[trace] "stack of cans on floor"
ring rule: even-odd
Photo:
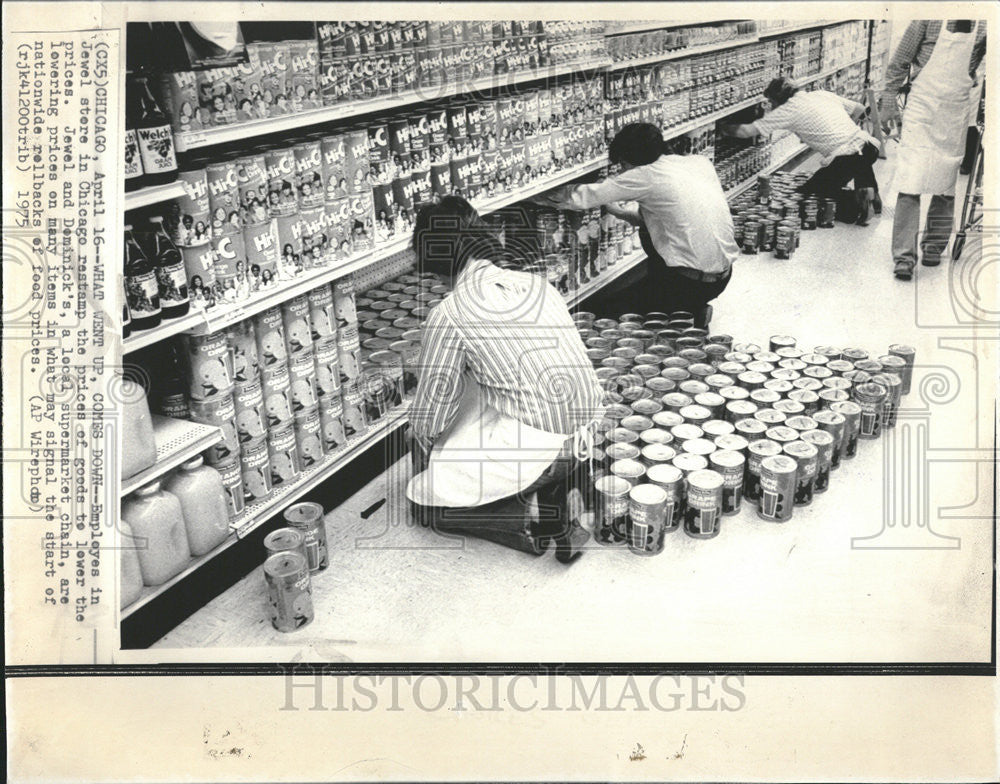
[[[271,532],[263,539],[267,555],[263,568],[268,597],[269,616],[273,627],[280,632],[291,632],[303,627],[313,620],[312,580],[330,566],[323,508],[319,503],[303,502],[291,505],[282,513],[287,526]]]
[[[690,537],[705,539],[719,535],[723,516],[739,514],[744,499],[754,505],[761,520],[788,522],[796,506],[807,506],[829,487],[831,472],[857,453],[859,440],[877,439],[885,429],[894,427],[901,396],[910,390],[914,349],[897,344],[875,359],[862,349],[819,346],[810,351],[797,347],[795,337],[776,335],[766,347],[694,328],[691,313],[671,313],[623,314],[617,321],[579,312],[574,317],[605,392],[608,407],[597,438],[598,446],[591,468],[595,539],[603,544],[625,543],[636,554],[653,555],[662,551],[666,534],[682,526]]]

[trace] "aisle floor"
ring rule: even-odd
[[[274,631],[267,619],[263,576],[258,569],[160,640],[153,654],[162,660],[185,654],[170,649],[213,648],[201,658],[291,659],[374,661],[895,662],[982,662],[990,659],[992,609],[996,324],[982,324],[969,291],[994,302],[995,270],[976,272],[974,244],[957,263],[918,269],[914,283],[893,280],[888,249],[892,217],[891,196],[882,217],[866,228],[846,226],[806,233],[796,257],[782,262],[767,255],[741,258],[729,288],[716,303],[712,330],[764,344],[770,334],[794,334],[802,345],[862,346],[876,356],[898,341],[916,347],[918,368],[895,429],[878,442],[862,442],[860,455],[832,475],[831,488],[784,525],[761,522],[747,504],[739,516],[724,518],[718,538],[698,542],[679,532],[669,535],[665,552],[652,559],[597,545],[569,568],[549,554],[536,558],[481,541],[444,539],[410,523],[401,492],[409,475],[408,459],[400,460],[327,517],[332,566],[314,581],[315,621],[292,635]],[[366,520],[360,514],[382,498],[388,502]]]

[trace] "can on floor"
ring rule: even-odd
[[[805,432],[818,429],[818,424],[814,418],[800,414],[799,415],[789,416],[785,423],[786,426],[795,430],[801,434]]]
[[[845,420],[841,454],[842,459],[852,458],[856,455],[861,423],[862,409],[860,405],[853,401],[848,400],[831,404],[829,410],[842,416]]]
[[[286,523],[303,534],[305,541],[308,568],[311,573],[316,573],[325,570],[329,565],[328,547],[323,508],[320,504],[312,502],[301,502],[289,506],[282,515]]]
[[[604,450],[605,454],[610,461],[629,460],[637,460],[640,455],[640,446],[638,443],[616,442],[605,443]]]
[[[796,345],[796,340],[793,336],[785,335],[774,335],[769,338],[769,350],[772,352],[777,352],[779,348],[783,348],[788,347],[793,349]]]
[[[895,356],[904,360],[905,366],[901,371],[902,387],[901,395],[907,395],[911,389],[913,369],[915,358],[915,348],[901,344],[893,344],[889,346],[889,355]]]
[[[664,532],[675,531],[679,526],[684,514],[685,492],[685,486],[684,475],[680,469],[673,465],[663,464],[657,464],[649,467],[646,477],[647,481],[664,489],[667,494],[667,503],[664,518]]]
[[[899,375],[892,373],[880,373],[873,377],[872,382],[886,388],[886,395],[882,412],[882,429],[890,429],[895,427],[898,407],[901,401],[902,380]]]
[[[245,444],[241,447],[240,465],[245,501],[248,504],[265,500],[272,492],[270,464],[267,438]]]
[[[845,446],[846,420],[844,416],[829,409],[825,409],[817,412],[813,417],[819,430],[829,433],[833,439],[830,462],[831,470],[837,469],[840,464],[843,450]]]
[[[629,518],[627,524],[627,540],[630,551],[639,555],[652,556],[662,552],[667,526],[668,506],[672,506],[672,500],[666,489],[656,484],[643,483],[631,488],[629,495]],[[669,513],[672,518],[673,512],[671,508]]]
[[[322,460],[324,454],[320,432],[321,428],[318,406],[296,412],[294,419],[294,427],[300,466],[303,471],[310,470],[318,465]]]
[[[825,492],[828,488],[833,455],[835,447],[835,440],[832,434],[824,430],[805,431],[801,437],[803,441],[815,447],[818,453],[814,486],[814,493]]]
[[[230,522],[234,521],[244,512],[246,500],[244,492],[240,461],[238,457],[234,457],[230,461],[213,466],[220,474],[226,496],[228,514]]]
[[[686,502],[684,516],[684,532],[695,538],[711,538],[718,535],[720,528],[724,480],[723,476],[715,470],[703,469],[690,472],[686,478]]]
[[[873,382],[867,381],[855,386],[853,390],[854,401],[861,407],[859,437],[863,439],[876,439],[881,435],[883,424],[883,414],[888,395],[888,388]]]
[[[255,378],[252,382],[237,387],[233,395],[236,428],[239,442],[243,443],[259,440],[267,435],[267,426],[264,409],[264,402],[261,381]]]
[[[269,457],[272,487],[277,487],[292,481],[301,473],[294,428],[290,423],[280,428],[275,428],[270,431],[268,437],[268,453]]]
[[[807,506],[812,502],[818,465],[818,449],[813,445],[801,439],[783,444],[783,453],[795,459],[797,464],[796,483],[794,502],[796,506]]]
[[[313,620],[314,614],[312,603],[309,569],[305,558],[298,552],[286,551],[269,556],[264,564],[264,572],[267,586],[271,624],[277,630],[283,632],[292,632],[307,625]]]
[[[758,517],[773,522],[786,522],[792,518],[795,503],[796,479],[799,465],[795,459],[783,454],[777,454],[764,457],[760,465],[760,490],[758,502]]]
[[[300,554],[303,558],[307,558],[304,535],[299,531],[290,527],[283,527],[270,532],[264,539],[264,546],[268,556],[285,552],[294,552]]]
[[[743,494],[748,500],[755,502],[759,500],[761,492],[761,464],[765,458],[781,454],[781,445],[768,439],[760,438],[749,443],[747,450],[747,458]]]
[[[736,514],[740,511],[743,492],[745,459],[739,451],[724,450],[715,451],[709,455],[709,461],[711,468],[723,476],[722,513],[726,515]]]
[[[594,521],[594,533],[596,541],[601,544],[610,544],[626,541],[629,509],[629,495],[632,486],[625,479],[609,474],[596,479],[595,490],[596,511]]]

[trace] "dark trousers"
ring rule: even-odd
[[[855,189],[872,188],[878,194],[878,185],[872,167],[878,157],[878,148],[869,142],[865,144],[860,153],[835,157],[829,164],[816,171],[809,180],[798,189],[803,193],[828,198],[837,198],[847,183],[853,181]]]
[[[677,311],[685,311],[694,314],[696,326],[705,327],[708,321],[708,304],[725,290],[731,280],[731,271],[721,280],[710,282],[692,280],[677,271],[677,268],[668,266],[653,246],[646,230],[643,227],[640,231],[640,240],[647,255],[643,303],[645,311],[660,311],[670,313]]]

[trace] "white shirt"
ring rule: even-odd
[[[738,256],[733,223],[726,197],[713,165],[706,157],[698,155],[663,155],[651,164],[634,168],[600,183],[567,187],[556,192],[556,203],[575,209],[584,209],[619,201],[636,201],[654,247],[669,267],[686,267],[710,273],[726,273]]]
[[[878,143],[853,121],[849,113],[858,103],[828,91],[817,90],[809,92],[799,91],[786,102],[753,123],[761,135],[769,135],[779,130],[786,130],[795,134],[802,142],[828,159],[859,152],[866,142]]]

